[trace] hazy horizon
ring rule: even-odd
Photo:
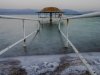
[[[0,8],[7,9],[36,9],[40,10],[45,7],[53,6],[54,7],[58,7],[60,9],[69,9],[77,11],[100,11],[100,7],[99,9],[100,5],[100,0],[74,0],[76,1],[70,0],[71,1],[67,0],[53,0],[55,1],[47,0],[41,0],[43,1],[37,0],[0,0]]]

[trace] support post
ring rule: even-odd
[[[50,24],[52,24],[52,13],[50,13]]]
[[[60,19],[59,22],[58,28],[60,31]]]
[[[66,47],[68,47],[68,27],[69,19],[67,19],[67,23],[66,30]]]
[[[26,19],[23,19],[23,26],[24,38],[24,47],[26,47],[26,42],[25,33],[25,29],[24,20]]]
[[[38,19],[38,29],[37,29],[39,32],[40,28],[40,21]]]

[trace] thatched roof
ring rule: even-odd
[[[37,13],[63,13],[61,10],[56,7],[47,7],[43,8],[40,12]]]

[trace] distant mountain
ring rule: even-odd
[[[11,15],[15,14],[19,14],[17,15],[22,14],[38,14],[36,12],[40,11],[41,10],[31,9],[0,9],[0,14],[2,15],[13,14]],[[73,10],[67,9],[62,9],[62,11],[66,13],[63,13],[69,15],[74,15],[85,14],[90,13],[95,11],[90,11],[82,12],[78,12]]]
[[[90,11],[78,12],[74,10],[66,9],[62,9],[63,13],[64,11],[66,15],[75,15],[86,14],[94,12],[97,12],[95,11]]]
[[[64,13],[68,15],[72,15],[81,14],[78,12],[73,10],[67,9],[62,9],[63,12],[66,12]]]
[[[1,15],[10,14],[38,14],[36,12],[40,11],[39,10],[31,9],[0,9],[0,13]]]

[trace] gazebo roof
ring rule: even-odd
[[[36,13],[65,13],[63,12],[59,9],[56,7],[46,7],[44,8],[39,12]]]

